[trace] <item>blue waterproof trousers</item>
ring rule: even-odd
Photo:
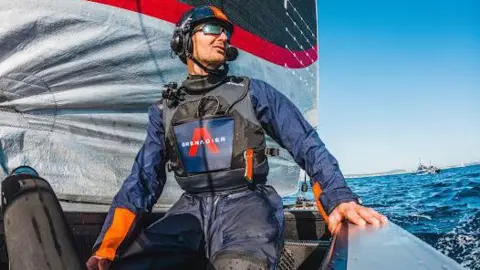
[[[245,189],[233,192],[194,194],[184,193],[181,197],[162,218],[143,230],[123,256],[113,264],[113,270],[128,269],[207,269],[246,269],[253,266],[257,269],[274,269],[282,246],[283,220],[283,211],[281,198],[271,186],[265,185],[258,185],[253,189]],[[230,264],[231,268],[226,265]]]

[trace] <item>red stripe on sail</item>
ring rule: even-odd
[[[234,31],[235,33],[232,38],[232,45],[240,49],[277,65],[294,69],[308,67],[318,59],[317,46],[301,51],[292,51],[286,48],[283,48],[249,32],[235,25]],[[144,14],[150,16],[175,24],[186,11],[192,8],[192,6],[173,0],[87,0],[89,1],[112,6]]]

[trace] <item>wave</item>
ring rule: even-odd
[[[465,174],[464,177],[471,178],[480,178],[480,173],[468,173],[470,174]]]
[[[428,188],[436,188],[449,187],[451,184],[447,182],[444,181],[442,182],[428,183],[424,185],[423,186],[423,187]]]
[[[475,186],[473,187],[459,192],[458,195],[459,198],[464,198],[471,197],[480,198],[480,186]]]
[[[385,215],[392,221],[464,266],[469,269],[480,270],[480,166],[470,166],[468,167],[447,169],[436,175],[422,175],[382,176],[366,178],[349,179],[348,184],[363,200],[365,206],[373,208]],[[292,202],[295,203],[295,196],[292,196]]]
[[[442,235],[433,246],[441,252],[457,261],[467,268],[474,270],[480,270],[480,211],[466,219],[460,222],[458,226],[453,229],[453,230]]]

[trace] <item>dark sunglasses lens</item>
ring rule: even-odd
[[[202,29],[205,34],[209,34],[220,35],[224,30],[228,40],[231,36],[231,33],[221,26],[220,25],[212,24],[205,24]]]
[[[205,24],[202,29],[205,34],[213,34],[217,35],[221,34],[222,30],[222,27],[218,25],[210,24]]]

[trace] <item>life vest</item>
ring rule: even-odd
[[[257,119],[249,94],[249,79],[244,77],[227,77],[224,81],[212,89],[198,93],[184,92],[178,100],[172,105],[167,98],[163,98],[162,106],[166,148],[169,161],[169,169],[174,172],[176,180],[182,189],[192,193],[223,191],[236,189],[259,183],[265,183],[267,179],[268,168],[265,133]]]

